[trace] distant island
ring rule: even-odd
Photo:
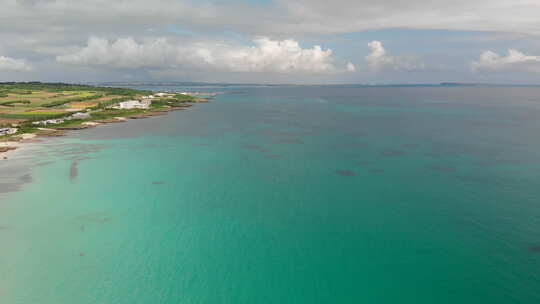
[[[106,123],[116,123],[125,121],[129,119],[138,119],[158,115],[162,115],[170,111],[187,109],[194,103],[208,101],[208,99],[195,96],[188,92],[156,92],[133,89],[59,83],[25,82],[26,83],[6,82],[0,84],[0,153],[16,149],[18,143],[35,140],[36,137],[62,136],[66,131],[90,128]]]

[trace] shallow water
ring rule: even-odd
[[[70,137],[48,140],[17,152],[12,159],[0,162],[0,302],[9,304],[116,303],[540,303],[540,139],[540,88],[407,88],[251,87],[215,89],[242,93],[220,95],[212,102],[162,116],[71,133]]]

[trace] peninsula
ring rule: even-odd
[[[90,128],[106,123],[117,123],[126,121],[130,119],[139,119],[151,116],[162,115],[170,111],[183,110],[198,102],[207,102],[207,98],[198,97],[187,92],[154,92],[125,88],[103,87],[73,84],[32,82],[20,83],[0,83],[0,153],[16,149],[18,143],[32,141],[37,137],[63,136],[66,131]]]

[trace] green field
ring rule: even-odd
[[[0,126],[12,123],[10,120],[35,120],[60,117],[69,115],[78,109],[83,110],[94,108],[98,108],[103,105],[109,105],[119,101],[134,98],[138,98],[151,92],[142,91],[130,89],[116,88],[98,87],[83,85],[57,84],[31,83],[0,83]]]
[[[110,107],[123,101],[135,99],[140,99],[144,96],[151,95],[152,91],[146,91],[123,88],[97,87],[96,86],[55,83],[47,83],[32,82],[28,83],[0,83],[0,127],[17,127],[21,130],[27,130],[36,126],[32,122],[66,117],[78,112],[87,112],[91,113],[91,119],[84,120],[103,119],[118,116],[126,116],[145,111],[143,110],[133,110],[127,111],[110,109]],[[171,94],[166,97],[152,99],[151,109],[157,109],[172,106],[178,103],[198,101],[194,96]],[[67,124],[74,124],[70,120]]]

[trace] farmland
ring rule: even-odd
[[[124,89],[88,86],[82,85],[30,83],[0,83],[0,123],[4,124],[15,123],[19,123],[22,121],[56,118],[70,115],[71,113],[91,109],[96,109],[103,105],[110,105],[112,101],[118,101],[140,97],[150,92],[128,89]]]
[[[121,117],[127,117],[138,118],[142,116],[150,116],[157,115],[170,110],[183,109],[190,105],[184,103],[207,101],[203,98],[197,98],[190,95],[171,93],[159,93],[154,96],[154,92],[122,88],[99,87],[93,86],[56,83],[45,83],[33,82],[31,83],[0,83],[0,129],[6,131],[8,127],[16,132],[7,136],[0,134],[0,139],[4,140],[20,138],[22,133],[39,133],[45,130],[39,127],[46,126],[46,130],[52,130],[75,126],[86,127],[93,125],[92,121]],[[137,103],[145,100],[149,103],[146,108],[127,110],[118,106],[125,101],[129,103]]]

